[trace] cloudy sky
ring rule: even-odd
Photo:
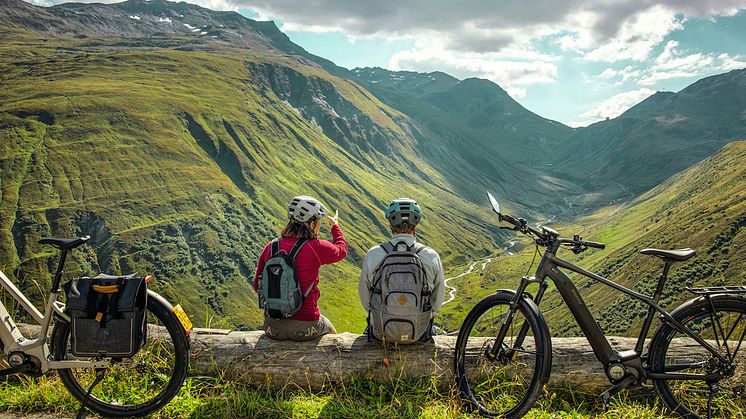
[[[702,77],[746,67],[746,0],[538,0],[532,1],[436,0],[187,0],[213,9],[235,10],[251,18],[274,21],[291,39],[311,52],[329,59],[344,67],[377,66],[393,70],[444,71],[459,78],[480,77],[496,82],[527,108],[543,116],[576,126],[616,116],[656,91],[677,91]]]

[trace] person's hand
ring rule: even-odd
[[[334,227],[333,226],[338,224],[338,210],[336,210],[334,215],[329,215],[327,218],[328,223],[330,227]]]

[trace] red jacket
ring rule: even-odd
[[[320,319],[320,312],[318,306],[318,301],[320,294],[318,286],[319,280],[319,270],[322,265],[335,263],[347,257],[347,244],[339,225],[334,225],[331,230],[333,243],[325,240],[314,239],[307,242],[296,256],[294,270],[302,292],[305,293],[313,284],[313,289],[306,298],[301,309],[292,319],[304,321],[312,321]],[[253,284],[254,291],[258,291],[258,282],[266,262],[271,256],[271,242],[264,249],[259,258]],[[297,240],[296,238],[280,238],[280,249],[289,252]]]

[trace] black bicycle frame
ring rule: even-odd
[[[542,299],[547,286],[546,278],[551,279],[589,342],[597,359],[605,366],[615,362],[621,362],[640,357],[643,352],[644,343],[656,312],[660,314],[665,322],[693,339],[721,361],[727,364],[729,360],[722,355],[709,344],[675,319],[658,305],[670,266],[669,262],[666,262],[653,296],[648,296],[627,288],[610,280],[557,257],[556,253],[562,243],[572,242],[570,240],[554,238],[549,244],[539,264],[534,278],[523,277],[513,299],[507,320],[502,326],[496,341],[501,343],[507,332],[512,315],[517,309],[519,300],[524,296],[527,286],[533,283],[541,284],[533,300],[538,306]],[[648,305],[648,312],[634,350],[621,353],[612,348],[579,292],[571,278],[558,268],[563,268],[600,282]],[[658,379],[706,379],[709,377],[701,374],[655,373],[645,371],[648,377]],[[522,345],[529,328],[526,321],[516,337],[514,348]],[[494,356],[500,349],[502,344],[495,344],[492,351]]]

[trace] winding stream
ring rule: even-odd
[[[446,278],[444,282],[445,286],[449,291],[449,298],[443,302],[443,306],[444,305],[454,300],[457,290],[454,286],[448,285],[451,280],[459,278],[468,274],[472,273],[478,261],[473,261],[469,266],[467,270],[460,274],[452,277]],[[486,264],[486,263],[481,266],[483,270]]]
[[[457,288],[449,284],[450,281],[464,276],[474,272],[475,268],[479,262],[482,262],[479,271],[483,271],[492,260],[499,256],[492,256],[486,258],[474,260],[464,272],[452,277],[446,278],[444,282],[446,288],[449,294],[449,298],[442,303],[444,305],[454,300],[457,292]],[[517,240],[511,240],[508,244],[508,246],[503,249],[508,255],[515,255],[511,250],[518,242]]]

